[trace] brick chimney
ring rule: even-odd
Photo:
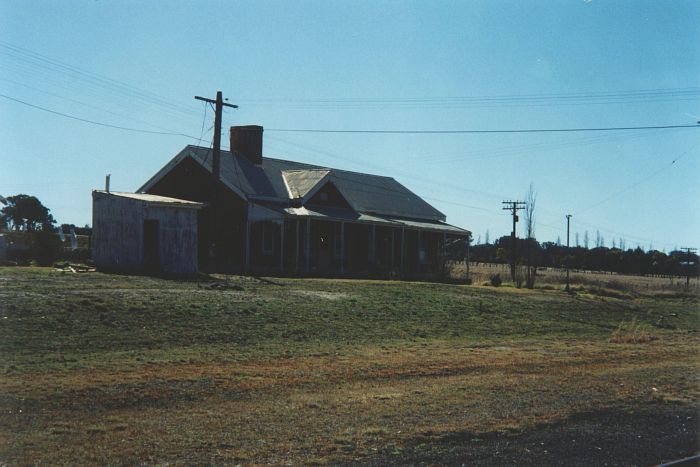
[[[230,127],[230,151],[233,153],[238,153],[249,159],[253,164],[258,165],[262,164],[263,127],[256,125],[248,125],[244,126],[234,126]]]

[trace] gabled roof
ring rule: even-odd
[[[331,172],[329,169],[314,169],[310,170],[283,170],[282,173],[289,195],[291,199],[307,198],[309,194],[314,192],[323,185],[325,180]]]
[[[287,203],[291,200],[302,198],[328,182],[332,182],[355,212],[379,214],[387,216],[445,221],[445,215],[391,177],[387,177],[323,167],[267,157],[262,157],[262,165],[255,165],[242,155],[221,150],[221,181],[232,190],[244,199],[262,199]],[[162,178],[186,158],[191,158],[208,171],[212,172],[212,158],[211,149],[197,146],[187,146],[137,191],[146,193]]]

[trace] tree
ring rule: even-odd
[[[587,249],[589,248],[589,235],[587,229],[584,233],[584,248]]]
[[[577,248],[580,247],[579,237],[579,233],[577,231],[575,234],[575,245]]]
[[[489,244],[490,242],[490,234],[488,229],[487,228],[485,235],[485,244]]]
[[[53,230],[54,219],[47,208],[35,197],[22,194],[17,194],[19,195],[7,197],[7,205],[0,210],[3,222],[7,227],[17,231],[49,231]]]
[[[526,243],[526,259],[527,263],[526,272],[526,286],[529,288],[534,288],[537,266],[534,256],[535,254],[534,242],[535,232],[535,210],[537,195],[534,191],[532,182],[525,197],[525,207],[524,211],[525,217]]]

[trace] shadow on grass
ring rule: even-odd
[[[462,431],[441,436],[427,435],[408,440],[400,447],[392,445],[381,448],[376,456],[362,460],[357,464],[366,465],[416,465],[420,464],[477,465],[653,465],[698,454],[699,446],[698,412],[694,406],[677,404],[655,404],[640,410],[633,410],[620,407],[596,411],[576,413],[564,419],[551,423],[537,424],[525,430],[511,429],[481,433]]]

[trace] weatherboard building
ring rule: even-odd
[[[441,272],[446,245],[467,238],[469,231],[445,223],[445,215],[392,178],[317,166],[262,156],[263,128],[259,126],[237,126],[230,129],[230,151],[222,151],[217,162],[210,148],[187,146],[133,194],[97,190],[93,192],[93,255],[96,266],[103,269],[135,272],[190,273],[200,270],[248,273],[331,276],[342,275],[361,277],[428,277]]]

